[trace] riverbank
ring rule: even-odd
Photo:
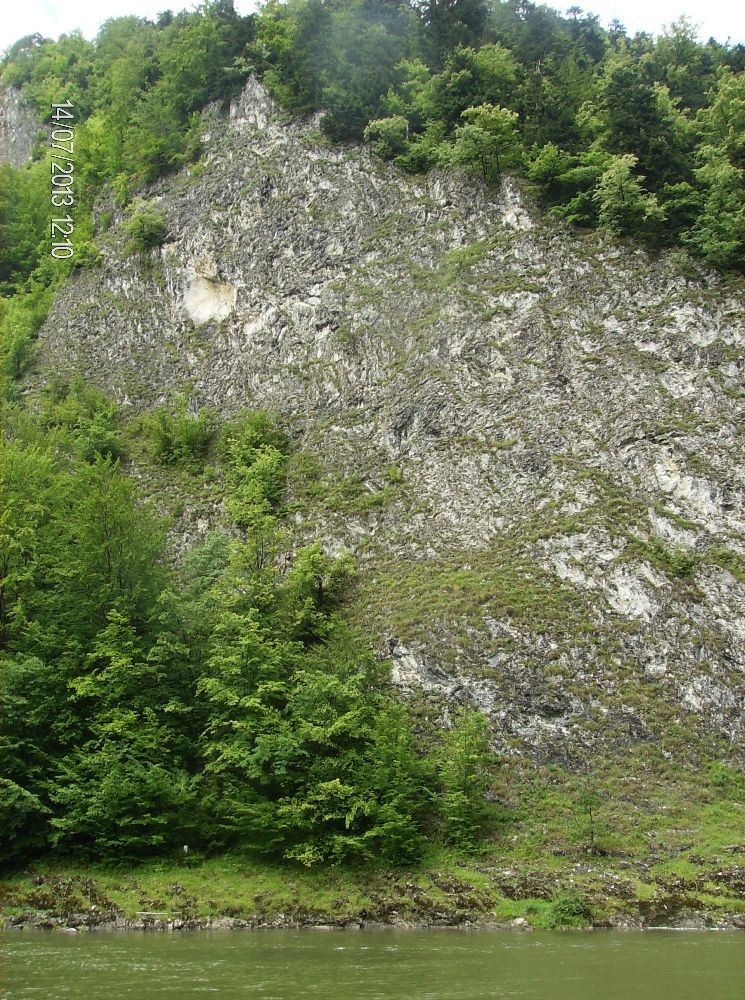
[[[356,929],[397,926],[421,929],[452,927],[525,931],[535,928],[586,927],[629,929],[672,927],[691,929],[745,929],[745,868],[735,862],[691,878],[647,872],[641,864],[611,865],[589,861],[511,867],[488,857],[462,863],[440,856],[438,864],[405,871],[376,869],[307,871],[285,866],[268,866],[234,856],[113,868],[39,864],[0,882],[0,920],[5,928],[62,929],[72,933],[93,930],[152,930],[297,928]]]

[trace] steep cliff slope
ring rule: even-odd
[[[259,85],[251,81],[227,117],[204,115],[205,156],[199,166],[144,193],[164,216],[168,240],[146,260],[127,254],[120,216],[101,237],[102,263],[77,274],[60,293],[41,335],[38,379],[58,371],[80,371],[135,412],[188,387],[193,407],[209,405],[226,414],[250,405],[277,410],[297,441],[292,486],[298,530],[355,553],[361,577],[347,609],[382,653],[393,656],[395,677],[403,687],[476,704],[492,715],[496,743],[551,760],[643,743],[673,755],[740,738],[745,688],[745,537],[742,399],[743,301],[718,276],[691,277],[674,257],[659,261],[594,236],[579,236],[531,216],[514,181],[506,179],[497,197],[473,181],[441,175],[410,179],[358,149],[325,146],[315,122],[287,122]],[[207,504],[191,513],[203,529],[214,513]]]

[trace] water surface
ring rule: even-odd
[[[101,932],[71,936],[60,933],[21,931],[1,934],[3,999],[40,998],[47,1000],[180,1000],[210,996],[267,1000],[510,1000],[741,1000],[745,995],[745,935],[738,933],[658,932],[634,933],[427,931],[386,930],[357,932],[279,931],[252,932],[126,933]]]

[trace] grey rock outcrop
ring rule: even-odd
[[[39,139],[41,127],[37,116],[24,100],[19,90],[13,87],[0,88],[0,163],[6,163],[15,168],[23,167],[31,158],[34,147]]]
[[[326,146],[316,121],[289,122],[253,80],[224,119],[214,110],[204,115],[203,164],[144,192],[165,215],[168,242],[146,262],[123,254],[125,238],[117,224],[102,238],[103,263],[78,275],[61,291],[41,335],[41,369],[82,371],[135,410],[188,386],[194,405],[212,405],[224,413],[255,405],[278,410],[337,501],[318,502],[295,478],[298,529],[357,555],[363,578],[351,612],[384,654],[393,652],[394,672],[403,687],[481,706],[493,718],[497,742],[545,757],[584,754],[599,742],[620,746],[680,731],[682,742],[715,736],[735,745],[741,739],[745,688],[745,583],[745,469],[743,463],[743,303],[716,274],[687,277],[674,254],[658,260],[596,235],[576,235],[538,218],[509,177],[496,195],[471,179],[442,174],[408,178],[360,148]]]

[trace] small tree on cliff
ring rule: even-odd
[[[636,176],[633,171],[638,159],[632,154],[624,154],[614,157],[602,175],[593,194],[593,200],[598,204],[598,220],[601,227],[616,235],[630,235],[652,237],[665,219],[665,213],[658,203],[656,196],[645,191],[643,187],[644,176]]]
[[[442,161],[451,165],[461,165],[471,172],[480,174],[487,183],[495,183],[499,178],[503,169],[513,163],[518,141],[516,131],[517,113],[491,104],[482,104],[465,110],[461,116],[465,123],[456,128],[454,145],[444,147],[441,157]]]

